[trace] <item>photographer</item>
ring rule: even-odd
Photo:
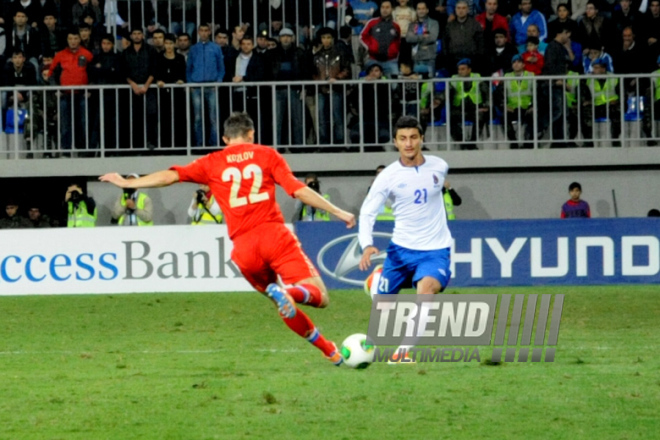
[[[93,198],[87,196],[78,184],[73,184],[68,187],[65,197],[64,204],[67,210],[67,227],[95,227],[97,218],[97,211],[95,202]]]
[[[330,221],[330,215],[325,211],[313,208],[313,207],[302,204],[301,200],[296,200],[294,215],[291,222],[304,221]],[[315,174],[311,173],[305,177],[305,182],[307,186],[323,196],[326,200],[330,200],[329,194],[322,194],[320,188],[320,182]]]
[[[120,198],[116,201],[112,211],[113,223],[122,226],[153,226],[153,207],[151,199],[144,193],[134,189],[124,189],[123,193]],[[134,179],[140,177],[136,174],[129,174],[125,179]]]
[[[188,214],[192,219],[191,225],[210,225],[222,223],[223,217],[221,210],[210,190],[209,186],[201,184],[193,196],[192,202],[188,210]]]

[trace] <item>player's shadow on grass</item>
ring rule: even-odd
[[[492,217],[486,210],[480,202],[475,199],[473,191],[468,187],[460,187],[456,189],[462,200],[461,206],[454,207],[457,219],[475,219],[479,220],[484,219],[492,219]]]

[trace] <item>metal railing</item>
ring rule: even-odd
[[[15,159],[67,156],[78,157],[102,157],[137,154],[202,154],[221,146],[222,123],[232,111],[247,111],[255,121],[257,141],[278,148],[282,153],[329,152],[372,152],[392,149],[393,126],[399,116],[407,114],[418,117],[425,128],[425,147],[434,150],[485,150],[523,148],[535,149],[574,146],[588,147],[653,145],[659,140],[660,100],[655,100],[657,75],[588,75],[576,77],[525,77],[528,88],[512,85],[521,78],[454,78],[450,79],[307,82],[216,83],[151,86],[145,94],[136,95],[128,85],[64,87],[34,87],[0,88],[2,99],[3,132],[0,136],[0,158]],[[530,101],[528,107],[511,105],[524,96]],[[455,98],[462,90],[464,99]]]

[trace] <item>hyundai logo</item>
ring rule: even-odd
[[[362,254],[358,238],[358,234],[352,234],[339,237],[329,242],[319,250],[317,261],[318,266],[322,272],[336,280],[357,286],[362,286],[369,272],[361,272],[359,269],[359,264]],[[374,244],[380,249],[385,249],[392,236],[392,233],[385,233],[373,232]],[[372,265],[382,264],[387,256],[384,250],[371,258]],[[331,255],[336,253],[343,247],[345,247],[343,252],[336,263]]]

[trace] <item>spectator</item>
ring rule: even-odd
[[[393,21],[398,24],[402,35],[407,35],[409,25],[417,20],[415,9],[409,5],[409,0],[398,0],[398,6],[395,7],[392,13]]]
[[[185,60],[187,61],[188,56],[191,46],[191,38],[189,34],[185,33],[178,35],[177,40],[177,53],[183,55]]]
[[[229,45],[229,34],[227,30],[220,28],[215,33],[214,37],[214,41],[221,49],[223,54],[223,58],[226,58],[228,55],[228,51],[234,48]]]
[[[157,82],[159,97],[160,145],[164,147],[182,147],[186,145],[187,137],[187,124],[177,122],[186,120],[186,91],[182,88],[165,87],[168,85],[185,83],[187,66],[184,56],[175,52],[176,37],[171,33],[164,36],[164,52],[156,57],[155,81]],[[170,124],[165,124],[161,121],[174,121]]]
[[[97,211],[96,204],[93,198],[88,196],[82,189],[80,185],[74,183],[67,188],[64,203],[67,213],[67,227],[71,228],[88,227],[95,227],[97,218]]]
[[[280,146],[289,144],[302,146],[304,138],[303,110],[302,101],[302,86],[283,85],[276,88],[276,121],[277,135],[276,144]],[[294,44],[294,33],[290,28],[285,28],[280,31],[280,46],[275,50],[274,80],[284,84],[309,79],[310,75],[306,66],[305,52]]]
[[[33,226],[28,219],[18,214],[19,204],[10,198],[5,205],[5,211],[6,217],[0,219],[0,229],[16,229],[29,228]]]
[[[442,191],[447,220],[455,220],[456,218],[453,208],[462,204],[462,199],[452,187],[449,181],[445,178]]]
[[[572,13],[571,17],[573,21],[579,22],[584,15],[588,1],[589,0],[571,0],[571,9]]]
[[[488,52],[489,66],[484,73],[491,75],[503,76],[507,72],[511,71],[511,60],[513,56],[518,55],[518,50],[513,44],[507,41],[506,34],[506,30],[502,29],[496,29],[494,32],[494,47]]]
[[[132,148],[142,148],[146,145],[149,150],[155,149],[157,140],[157,100],[156,93],[150,86],[154,80],[155,62],[155,54],[153,49],[144,42],[144,34],[141,28],[135,28],[130,32],[131,46],[122,52],[120,59],[120,71],[124,79],[131,87],[131,94],[121,93],[120,112],[124,117],[121,125],[125,128],[119,131],[129,139],[122,139],[121,143]]]
[[[485,54],[484,50],[483,29],[475,19],[468,16],[468,4],[466,0],[458,0],[455,7],[456,19],[448,23],[445,32],[443,43],[447,65],[454,69],[454,66],[461,60],[467,58],[474,60],[478,60]],[[475,70],[479,70],[484,67],[476,63]]]
[[[192,202],[188,210],[188,216],[192,218],[191,225],[210,225],[221,224],[223,220],[222,212],[208,185],[201,184],[193,196]]]
[[[197,2],[188,0],[170,0],[171,14],[170,32],[176,35],[178,35],[183,32],[192,35],[195,29],[195,24],[197,21],[197,13],[196,15]],[[167,10],[167,6],[164,6],[163,10]]]
[[[565,105],[565,84],[563,79],[557,79],[546,82],[544,80],[540,85],[540,92],[542,100],[540,107],[544,113],[541,114],[541,135],[537,136],[541,138],[544,131],[552,124],[552,139],[554,142],[550,147],[566,147],[562,141],[565,136],[564,132],[563,117]],[[542,74],[549,76],[566,76],[568,72],[568,66],[572,63],[574,56],[570,48],[570,31],[567,27],[560,25],[553,41],[549,43],[546,50],[544,68]]]
[[[614,69],[619,74],[641,74],[646,73],[650,70],[648,61],[649,57],[648,50],[645,46],[637,43],[635,39],[635,35],[632,27],[625,27],[622,32],[622,36],[620,45],[614,57]],[[641,96],[648,86],[648,80],[642,78],[641,82],[636,78],[624,78],[624,88],[628,95]]]
[[[513,16],[509,24],[510,28],[511,37],[515,45],[519,46],[525,44],[527,36],[527,28],[533,24],[537,26],[540,34],[539,36],[539,40],[545,40],[548,36],[546,19],[541,12],[532,8],[532,0],[520,0],[520,11]]]
[[[32,64],[26,62],[24,54],[17,48],[12,55],[10,62],[5,64],[4,69],[4,86],[15,88],[13,91],[3,92],[3,110],[2,114],[6,115],[5,124],[5,133],[23,133],[19,127],[23,125],[21,120],[29,115],[28,111],[32,111],[35,108],[30,106],[30,98],[31,94],[29,90],[19,90],[17,86],[35,86],[37,83],[36,72]],[[25,123],[24,129],[29,130],[29,124]],[[33,99],[31,103],[38,103],[38,99]],[[26,139],[30,137],[28,132]]]
[[[619,0],[619,4],[612,14],[612,23],[617,32],[617,36],[620,36],[625,28],[630,27],[636,32],[641,31],[642,17],[637,8],[633,8],[633,0]]]
[[[643,21],[644,37],[645,40],[648,45],[651,58],[654,59],[660,56],[660,0],[649,0],[649,9]]]
[[[42,53],[50,52],[55,53],[61,51],[67,46],[66,33],[57,26],[58,21],[54,12],[49,10],[44,14],[43,25],[40,32],[42,43]]]
[[[351,132],[351,139],[353,143],[360,143],[360,130],[362,130],[362,139],[365,144],[371,144],[372,146],[365,147],[365,151],[384,151],[381,146],[372,147],[376,144],[383,144],[394,138],[391,132],[392,120],[396,116],[392,106],[400,101],[389,84],[383,81],[385,79],[384,72],[379,64],[373,64],[367,68],[367,74],[364,79],[365,81],[362,85],[361,107],[359,102],[360,98],[359,93],[352,93],[350,107],[353,114],[358,117],[359,123],[353,126]]]
[[[584,138],[587,139],[587,146],[592,146],[594,120],[599,119],[608,119],[610,123],[612,139],[618,139],[621,132],[621,115],[618,91],[618,78],[592,78],[586,80],[586,86],[582,88],[582,100],[581,98],[583,120],[581,125]],[[598,59],[593,62],[593,75],[603,75],[608,74],[606,67],[608,62],[604,59]],[[614,146],[620,146],[620,141],[614,140]]]
[[[428,6],[424,1],[420,1],[417,5],[416,12],[417,20],[410,25],[406,37],[406,41],[412,46],[412,60],[414,61],[413,72],[427,74],[429,78],[435,76],[435,65],[437,49],[437,41],[440,29],[438,22],[428,16],[429,12]]]
[[[273,141],[273,123],[265,121],[272,121],[272,91],[270,87],[258,87],[259,123],[260,123],[258,136],[261,143],[268,145],[272,145]],[[275,63],[273,50],[269,49],[269,42],[268,31],[261,28],[256,40],[257,44],[253,51],[261,58],[264,68],[264,76],[262,80],[267,81],[272,80],[273,66]]]
[[[300,200],[297,199],[294,208],[294,215],[291,222],[304,221],[330,221],[330,216],[328,212],[303,204]],[[320,186],[320,182],[315,174],[310,173],[305,176],[305,184],[322,196],[326,200],[330,201],[330,195],[321,192]]]
[[[361,42],[366,47],[368,56],[365,67],[377,62],[381,65],[384,72],[388,77],[392,78],[398,74],[398,58],[401,41],[401,31],[398,25],[392,20],[392,0],[382,0],[380,8],[380,17],[370,20],[366,25],[360,35]]]
[[[84,90],[64,90],[60,96],[60,118],[61,148],[70,151],[72,147],[80,149],[88,148],[85,132],[87,110]],[[52,77],[56,69],[60,68],[61,72],[59,81],[61,86],[79,86],[89,84],[87,69],[88,64],[93,60],[93,54],[81,46],[80,35],[74,31],[70,31],[67,36],[68,47],[56,54],[51,65],[48,75]]]
[[[240,53],[226,61],[226,81],[235,83],[232,89],[233,111],[246,111],[259,127],[260,117],[257,87],[253,86],[244,86],[237,83],[256,82],[263,81],[266,75],[265,70],[265,64],[262,57],[255,53],[254,48],[254,42],[251,37],[245,36],[241,41],[241,49]]]
[[[37,0],[14,0],[13,2],[14,8],[13,6],[14,15],[16,11],[23,11],[26,15],[28,17],[28,21],[31,27],[38,28],[39,24],[43,18],[43,11],[41,3]]]
[[[456,5],[462,0],[446,0],[446,13],[448,16],[448,22],[452,22],[458,18],[458,14],[456,12]],[[473,1],[467,2],[468,8],[467,12],[470,17],[474,17],[482,12],[481,7],[481,2]]]
[[[340,29],[340,37],[336,43],[336,47],[341,53],[344,58],[350,65],[352,70],[355,66],[355,58],[353,52],[351,35],[352,33],[352,28],[349,26],[342,26]],[[358,73],[355,71],[353,77],[356,78]]]
[[[350,78],[350,66],[348,62],[334,44],[333,30],[327,27],[319,30],[317,36],[321,41],[322,48],[314,55],[315,71],[312,78],[317,81],[328,81],[327,85],[318,86],[318,108],[319,140],[321,144],[327,145],[331,143],[340,144],[344,142],[344,88],[339,85],[333,85],[334,81]],[[334,135],[331,140],[331,130]]]
[[[151,44],[157,56],[161,54],[165,51],[164,45],[165,37],[165,33],[161,28],[155,29],[152,33]]]
[[[238,52],[242,51],[241,50],[241,41],[245,35],[246,31],[246,27],[243,25],[239,26],[235,26],[232,33],[232,37],[231,46]]]
[[[98,49],[95,44],[92,37],[92,30],[91,26],[86,23],[82,23],[82,24],[78,26],[78,33],[81,39],[81,47],[86,49],[92,53]]]
[[[612,29],[609,20],[600,14],[595,0],[588,0],[585,13],[578,25],[580,32],[584,37],[586,41],[598,41],[607,51],[611,46],[613,29]]]
[[[570,30],[571,34],[571,39],[579,43],[583,43],[584,39],[580,36],[579,29],[577,22],[571,18],[571,12],[568,4],[564,3],[560,3],[556,9],[556,17],[548,23],[548,36],[547,41],[552,41],[560,26],[562,26]]]
[[[121,226],[153,226],[153,205],[149,196],[140,190],[127,188],[123,190],[123,194],[117,199],[112,210],[112,216],[113,222]],[[140,176],[134,173],[126,176],[126,179],[134,179]]]
[[[538,41],[537,45],[537,49],[540,54],[543,55],[547,47],[547,43],[546,43],[539,38],[539,31],[537,25],[531,25],[527,27],[527,39],[525,44],[518,47],[519,52],[521,55],[527,50],[527,46],[530,37],[535,39]]]
[[[489,97],[488,82],[476,80],[482,76],[472,71],[470,58],[458,61],[457,69],[458,73],[451,78],[476,78],[472,81],[462,81],[454,80],[450,82],[450,99],[451,103],[450,114],[450,130],[452,139],[460,144],[461,150],[476,150],[475,140],[488,121]],[[463,143],[463,130],[467,120],[474,123],[468,143]],[[458,23],[459,18],[458,14],[459,2],[456,7]]]
[[[494,48],[494,32],[498,29],[504,29],[507,41],[509,38],[509,24],[507,18],[497,13],[498,7],[498,0],[486,0],[485,5],[485,11],[476,16],[476,21],[482,26],[486,51],[489,52]]]
[[[225,65],[221,48],[210,40],[211,30],[207,24],[201,24],[198,29],[199,42],[191,48],[187,62],[187,82],[201,84],[207,83],[222,82],[225,74]],[[206,139],[209,145],[214,146],[218,145],[218,129],[220,116],[217,107],[217,95],[214,85],[204,87],[196,87],[191,90],[194,115],[195,146],[203,146]],[[209,119],[210,133],[207,140],[205,135],[205,117]]]
[[[606,70],[612,74],[614,71],[613,58],[607,53],[606,53],[598,40],[590,40],[585,46],[585,52],[583,56],[582,69],[585,74],[589,74],[593,73],[593,62],[598,59],[606,61]]]
[[[374,16],[379,9],[379,7],[377,3],[371,0],[349,0],[349,3],[353,10],[353,17],[357,20],[358,24],[353,27],[354,32],[356,35],[360,35],[366,25]]]
[[[574,182],[569,185],[569,192],[570,198],[562,207],[561,218],[589,218],[591,217],[589,204],[580,198],[582,190],[580,183]]]
[[[104,148],[116,148],[117,114],[117,103],[115,90],[111,89],[93,90],[90,99],[91,109],[100,109],[102,104],[103,112],[95,111],[90,112],[92,120],[92,127],[90,143],[91,148],[97,148],[101,142],[101,133],[103,133]],[[105,34],[101,40],[101,50],[97,52],[88,70],[90,83],[101,85],[113,85],[120,84],[119,69],[119,56],[114,49],[115,37],[111,34]]]
[[[511,148],[516,150],[519,146],[518,143],[518,137],[513,123],[516,121],[521,130],[523,130],[525,142],[521,148],[533,148],[530,142],[533,138],[534,129],[533,122],[534,115],[533,98],[533,92],[534,84],[532,78],[535,74],[525,69],[524,58],[520,55],[514,55],[511,62],[512,68],[512,72],[505,74],[505,78],[518,78],[515,80],[501,81],[497,87],[495,94],[498,100],[505,113],[506,130],[508,141],[512,141]]]
[[[103,21],[102,13],[97,1],[91,0],[79,0],[72,6],[72,23],[74,26],[78,26],[85,22],[82,20],[87,16],[92,16],[94,19],[94,23],[102,23]]]
[[[540,75],[542,71],[544,63],[544,58],[542,54],[538,50],[539,45],[539,41],[537,37],[528,37],[527,46],[527,50],[522,54],[522,58],[524,62],[525,70],[534,74],[535,75]]]
[[[30,204],[31,208],[28,209],[28,218],[30,223],[33,228],[49,228],[54,226],[53,222],[48,215],[42,215],[39,207],[35,204]]]
[[[7,37],[7,41],[5,51],[5,57],[10,58],[16,49],[23,52],[28,62],[32,64],[36,71],[38,68],[38,59],[41,54],[41,43],[37,29],[31,27],[27,25],[28,17],[22,9],[17,9],[14,14],[14,25],[11,31],[11,35]]]
[[[421,74],[415,73],[410,62],[401,61],[399,65],[400,76],[399,77],[402,83],[402,104],[401,108],[406,115],[413,116],[419,119],[419,108],[425,89],[423,89],[425,83],[418,81],[424,77]]]

